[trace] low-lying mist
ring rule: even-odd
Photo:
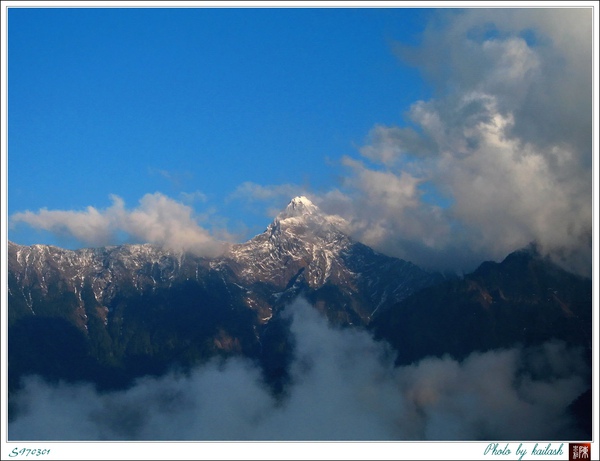
[[[305,301],[298,300],[286,308],[286,315],[292,316],[291,331],[295,338],[295,352],[290,371],[291,381],[282,396],[275,397],[264,382],[259,367],[244,358],[213,361],[185,375],[174,373],[158,378],[140,378],[132,388],[122,391],[99,393],[92,384],[49,384],[34,376],[27,378],[14,403],[20,412],[9,425],[9,440],[148,440],[232,441],[237,440],[289,441],[312,440],[368,441],[383,440],[558,440],[579,438],[577,429],[566,411],[567,406],[589,387],[589,370],[579,352],[555,341],[536,348],[500,350],[472,354],[461,363],[449,357],[424,359],[413,365],[398,368],[393,365],[394,355],[386,344],[376,341],[364,330],[332,328],[322,316]]]

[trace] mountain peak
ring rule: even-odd
[[[298,217],[317,214],[320,213],[319,208],[310,201],[307,197],[303,196],[297,196],[291,200],[285,209],[279,214],[278,218],[280,220],[292,217]]]
[[[291,200],[289,205],[297,205],[295,206],[301,205],[310,206],[314,206],[312,202],[305,196],[297,196]]]
[[[337,215],[332,215],[325,213],[310,200],[305,196],[297,196],[290,201],[286,208],[277,215],[266,231],[268,235],[273,235],[279,233],[282,228],[288,229],[292,229],[296,235],[306,235],[307,230],[310,234],[319,235],[327,240],[340,233],[346,233],[348,226],[347,220]]]

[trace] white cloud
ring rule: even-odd
[[[113,204],[105,210],[99,210],[89,205],[84,211],[58,210],[49,210],[44,208],[36,212],[26,211],[13,214],[10,219],[12,226],[21,222],[25,223],[37,229],[47,230],[62,236],[70,236],[79,241],[94,245],[107,245],[115,239],[115,223],[119,221],[120,217],[124,212],[124,203],[122,199],[113,195],[111,199]]]
[[[410,366],[394,369],[392,355],[386,345],[374,341],[364,330],[332,329],[316,310],[303,301],[297,301],[286,309],[293,316],[292,329],[296,345],[291,371],[292,383],[283,398],[275,399],[263,384],[258,369],[249,362],[238,358],[199,367],[188,376],[172,374],[158,378],[143,378],[129,390],[99,394],[89,385],[50,385],[36,378],[28,379],[16,402],[21,412],[9,425],[9,439],[108,440],[490,440],[548,440],[578,437],[564,411],[566,406],[588,387],[585,368],[577,352],[557,342],[522,351],[515,349],[475,353],[460,363],[450,358],[428,358]]]
[[[483,259],[500,259],[508,253],[533,241],[545,252],[572,269],[589,275],[591,268],[592,193],[591,66],[591,9],[507,9],[499,8],[440,12],[425,33],[421,45],[411,48],[397,45],[398,55],[419,68],[435,86],[435,99],[414,102],[407,114],[410,127],[376,125],[369,135],[368,144],[359,151],[370,163],[344,158],[343,164],[351,168],[340,192],[348,196],[341,211],[335,210],[354,223],[355,237],[387,253],[409,259],[421,265],[470,270]],[[331,206],[323,205],[327,210],[343,204],[338,195]]]
[[[197,221],[193,209],[160,193],[145,194],[140,200],[138,207],[127,211],[123,200],[115,195],[111,196],[113,204],[102,211],[90,206],[85,211],[41,210],[37,212],[28,211],[12,214],[11,225],[22,222],[35,228],[49,231],[60,235],[72,237],[84,244],[94,246],[111,244],[118,240],[117,233],[125,233],[131,241],[158,244],[177,251],[190,251],[202,256],[217,256],[223,249],[223,244],[212,237],[209,231],[200,226]]]

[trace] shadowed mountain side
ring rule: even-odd
[[[473,353],[515,347],[539,346],[552,340],[562,341],[569,347],[578,347],[582,363],[590,364],[588,371],[589,388],[564,411],[579,427],[578,438],[588,440],[592,437],[591,374],[592,346],[592,281],[567,272],[538,254],[534,247],[510,253],[501,263],[485,262],[475,271],[459,280],[453,280],[425,288],[377,316],[370,325],[377,337],[390,343],[397,352],[396,366],[418,363],[422,358],[450,356],[461,361]],[[549,375],[543,379],[555,379]]]
[[[591,355],[592,339],[592,285],[590,280],[567,272],[541,256],[533,247],[511,253],[502,263],[484,262],[477,270],[461,279],[449,281],[426,288],[412,295],[381,314],[372,322],[371,326],[377,337],[385,339],[398,351],[397,364],[409,364],[427,356],[440,356],[448,354],[457,359],[462,359],[472,352],[517,346],[535,345],[553,339],[564,340],[567,344],[581,346]]]

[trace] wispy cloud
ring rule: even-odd
[[[190,251],[202,256],[217,256],[223,249],[223,244],[212,237],[210,232],[199,225],[193,209],[160,193],[143,195],[136,208],[126,210],[124,201],[118,196],[111,196],[113,204],[105,209],[99,210],[91,206],[82,211],[70,211],[41,209],[37,212],[28,211],[17,213],[11,216],[11,225],[25,223],[37,229],[43,229],[57,234],[74,238],[84,244],[94,246],[112,244],[119,240],[116,234],[125,233],[130,241],[157,244],[179,251]]]
[[[365,331],[331,328],[316,310],[300,299],[286,309],[293,318],[291,330],[295,338],[295,358],[291,367],[292,383],[283,399],[277,400],[267,390],[255,365],[238,358],[199,367],[188,376],[172,374],[159,378],[144,377],[132,388],[124,391],[98,394],[91,385],[48,384],[37,378],[28,379],[16,402],[21,413],[9,426],[9,439],[14,440],[182,440],[500,440],[504,439],[541,440],[566,439],[579,436],[564,411],[567,405],[586,389],[585,370],[577,352],[557,342],[526,350],[512,349],[473,354],[461,363],[449,358],[429,358],[408,367],[394,368],[391,355],[385,345],[374,341]]]
[[[253,182],[247,181],[238,186],[234,192],[229,196],[229,200],[237,200],[242,201],[255,208],[257,203],[260,203],[260,210],[263,211],[266,207],[266,213],[270,216],[276,216],[287,204],[293,197],[303,195],[313,197],[308,191],[309,188],[294,184],[262,185]]]
[[[183,172],[173,171],[151,167],[148,167],[148,173],[152,176],[157,175],[167,180],[172,185],[177,188],[181,188],[184,184],[192,178],[192,174],[189,172]]]
[[[191,204],[197,202],[199,202],[203,203],[208,201],[208,196],[204,193],[202,191],[196,190],[197,191],[189,192],[182,192],[181,191],[180,196],[183,202]]]

